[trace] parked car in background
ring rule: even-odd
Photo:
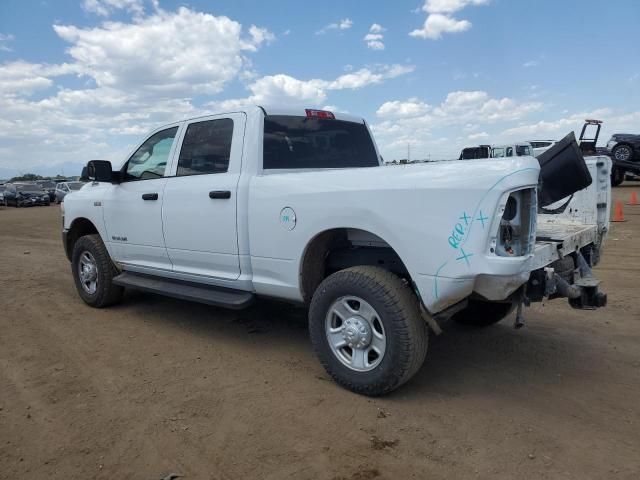
[[[615,160],[626,161],[640,161],[640,134],[614,134],[608,142],[607,145],[607,150]]]
[[[49,180],[42,180],[42,181],[35,182],[42,187],[48,193],[50,201],[53,202],[56,198],[55,194],[56,186],[56,182]]]
[[[459,157],[459,161],[460,160],[483,159],[490,158],[491,145],[480,145],[476,147],[467,147],[463,149]]]
[[[533,156],[533,150],[530,144],[526,142],[518,143],[504,145],[480,145],[476,147],[467,147],[463,149],[459,157],[460,160],[475,159],[498,158],[520,156]]]
[[[0,205],[4,205],[4,192],[6,188],[6,186],[4,185],[0,185]]]
[[[60,204],[63,200],[66,195],[72,191],[76,191],[81,189],[85,184],[87,182],[81,182],[67,182],[57,183],[55,190],[55,199],[56,203]]]
[[[24,207],[31,206],[44,205],[49,206],[50,202],[48,193],[44,190],[39,185],[30,183],[15,183],[11,184],[7,184],[4,193],[4,205],[7,206]]]
[[[537,157],[541,153],[547,150],[557,142],[556,140],[532,140],[527,142],[531,145],[533,151],[533,155]]]
[[[533,150],[530,144],[525,142],[521,143],[517,143],[506,145],[498,145],[492,146],[491,151],[491,158],[495,158],[528,156],[533,156]]]

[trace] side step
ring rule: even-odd
[[[237,310],[251,306],[256,296],[250,292],[187,282],[128,272],[124,272],[113,278],[113,283],[120,286],[175,298],[216,306]]]

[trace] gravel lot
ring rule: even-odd
[[[123,305],[98,311],[84,305],[76,293],[61,245],[59,208],[53,206],[26,209],[0,208],[0,479],[159,479],[172,472],[189,479],[401,479],[524,478],[573,479],[640,479],[640,307],[635,298],[640,294],[640,207],[625,207],[626,223],[614,224],[602,263],[596,270],[609,296],[609,307],[598,311],[576,311],[561,300],[527,310],[527,327],[515,332],[510,320],[481,331],[452,326],[443,336],[433,338],[425,365],[414,380],[390,396],[374,400],[349,393],[332,383],[315,359],[307,336],[305,311],[262,301],[249,311],[237,313],[139,293],[128,293]],[[639,183],[628,182],[613,191],[616,198],[627,200],[632,189],[640,190]]]

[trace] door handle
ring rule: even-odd
[[[158,193],[146,193],[142,195],[142,199],[145,200],[158,200]]]
[[[231,198],[231,192],[229,191],[210,191],[209,194],[209,198],[214,199],[227,199]]]

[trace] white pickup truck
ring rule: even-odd
[[[424,363],[429,332],[439,334],[444,321],[451,319],[480,327],[496,323],[518,306],[516,325],[522,325],[522,305],[545,298],[568,297],[575,308],[594,308],[607,303],[589,269],[596,262],[608,225],[609,181],[609,158],[603,157],[590,162],[592,184],[549,213],[537,216],[541,166],[534,157],[442,162],[394,167],[384,166],[366,122],[361,118],[319,110],[278,110],[253,107],[246,110],[176,122],[153,131],[117,170],[104,160],[89,161],[85,174],[90,183],[65,197],[63,205],[63,243],[80,297],[92,307],[104,307],[120,300],[125,287],[236,309],[248,307],[256,297],[269,297],[308,305],[311,342],[322,364],[338,383],[360,394],[381,395],[408,381]]]

